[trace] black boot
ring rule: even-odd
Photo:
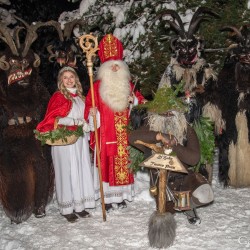
[[[68,222],[73,223],[77,221],[78,219],[78,217],[73,213],[71,214],[61,215],[66,218]]]
[[[198,216],[195,208],[193,208],[193,209],[185,211],[184,213],[187,217],[189,223],[192,224],[200,224],[201,222],[201,220]]]
[[[126,202],[123,200],[122,202],[117,204],[119,209],[126,208],[127,206]]]
[[[113,204],[105,204],[105,209],[108,213],[109,212],[114,209],[112,205]]]
[[[84,210],[80,212],[75,212],[75,215],[76,213],[79,217],[83,218],[87,218],[90,217],[90,214],[85,210]]]

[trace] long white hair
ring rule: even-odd
[[[176,111],[172,111],[173,116],[165,116],[157,114],[158,113],[149,112],[148,117],[148,124],[151,131],[160,132],[162,133],[174,135],[178,142],[179,143],[183,145],[183,141],[184,142],[186,138],[187,126],[187,122],[184,114],[181,113]]]

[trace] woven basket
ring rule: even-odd
[[[65,137],[67,138],[54,140],[53,141],[50,139],[48,139],[44,142],[47,144],[53,146],[68,145],[73,144],[77,141],[79,137],[77,135],[73,134],[72,135]],[[59,118],[56,118],[54,124],[54,130],[58,128],[58,122]]]
[[[72,136],[68,136],[65,140],[61,139],[55,140],[53,142],[50,140],[46,140],[46,144],[53,146],[67,145],[74,144],[78,139],[79,138],[75,135],[70,135]]]

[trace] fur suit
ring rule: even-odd
[[[184,30],[184,24],[181,20],[181,17],[174,10],[167,10],[164,14],[171,15],[174,20],[178,20],[178,25],[170,20],[167,21],[172,29],[179,35],[171,39],[171,49],[173,53],[171,57],[170,62],[163,75],[159,84],[159,88],[166,86],[174,88],[177,84],[182,83],[184,92],[183,94],[179,95],[186,100],[189,105],[189,112],[187,115],[188,122],[192,123],[193,121],[199,119],[200,115],[211,118],[209,119],[215,123],[215,129],[217,134],[224,124],[221,115],[220,105],[218,103],[217,86],[216,82],[217,80],[217,76],[212,67],[204,58],[203,49],[204,51],[204,42],[202,39],[195,35],[195,33],[199,28],[199,26],[203,19],[207,20],[212,16],[218,18],[218,15],[208,8],[200,6],[194,14],[189,24],[188,31]]]
[[[238,45],[234,46],[229,52],[222,69],[218,76],[218,83],[220,91],[220,98],[222,102],[223,118],[226,122],[226,126],[219,138],[219,148],[220,152],[219,156],[219,171],[220,179],[226,187],[229,185],[237,188],[250,186],[250,169],[249,165],[250,157],[250,129],[249,131],[250,123],[250,75],[249,52],[249,29],[246,25],[239,30],[232,26],[226,27],[221,31],[237,31]]]
[[[43,217],[45,214],[45,207],[54,190],[53,180],[54,176],[51,156],[49,146],[42,147],[39,141],[35,139],[33,131],[36,127],[38,123],[44,116],[49,98],[49,94],[46,89],[42,84],[35,66],[39,65],[38,60],[30,49],[26,56],[18,56],[14,55],[7,49],[4,54],[5,64],[1,64],[0,89],[0,136],[1,140],[0,153],[0,201],[7,216],[15,223],[20,223],[26,220],[34,213],[36,217]],[[7,65],[7,67],[2,66]]]

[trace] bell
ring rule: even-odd
[[[176,198],[174,209],[177,210],[189,210],[190,208],[190,191],[176,191],[174,192],[177,199]]]
[[[158,192],[157,186],[151,186],[149,190],[151,195],[154,196],[155,196],[159,193]]]

